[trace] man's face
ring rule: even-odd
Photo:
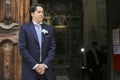
[[[35,12],[31,13],[32,19],[34,21],[37,23],[41,22],[44,18],[44,12],[43,8],[38,6],[38,8],[37,6]]]

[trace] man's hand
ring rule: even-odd
[[[39,64],[39,66],[34,69],[38,72],[38,73],[42,75],[43,74],[45,73],[45,65],[43,64]]]

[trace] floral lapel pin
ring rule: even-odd
[[[48,31],[46,29],[42,29],[42,32],[45,36],[48,35]]]

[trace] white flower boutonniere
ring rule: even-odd
[[[46,29],[42,29],[42,31],[45,36],[48,35],[48,31]]]

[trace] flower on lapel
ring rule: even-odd
[[[45,36],[48,35],[48,31],[46,29],[42,29],[42,31]]]

